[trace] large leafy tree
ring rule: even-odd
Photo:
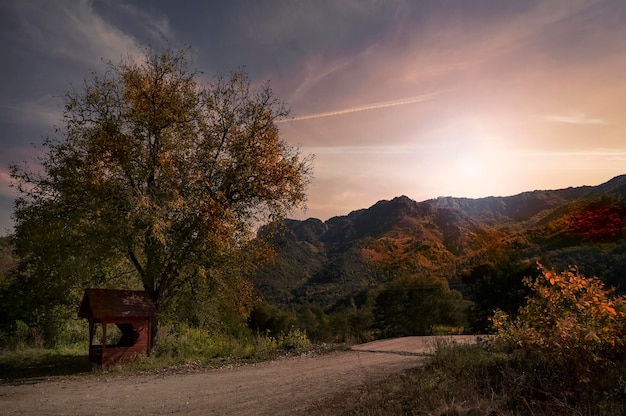
[[[63,124],[44,143],[39,172],[22,165],[12,165],[12,177],[22,196],[15,202],[16,243],[24,262],[23,267],[46,295],[60,300],[73,290],[76,294],[87,284],[113,285],[120,284],[141,286],[149,293],[159,309],[185,302],[175,298],[181,293],[196,297],[209,291],[241,303],[237,288],[249,292],[249,286],[238,277],[244,253],[257,253],[259,245],[251,246],[252,232],[258,224],[279,218],[304,203],[311,172],[310,159],[280,137],[277,121],[288,116],[288,110],[274,95],[268,83],[253,89],[246,73],[236,72],[206,81],[191,68],[185,51],[146,51],[141,60],[127,59],[117,64],[109,63],[104,73],[92,73],[79,88],[67,93]]]

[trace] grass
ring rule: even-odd
[[[104,372],[108,374],[131,374],[196,371],[205,368],[218,367],[228,364],[239,364],[263,361],[291,354],[314,353],[322,353],[334,347],[330,346],[322,347],[311,344],[304,332],[293,330],[277,338],[256,335],[238,338],[221,334],[213,334],[193,328],[183,327],[174,329],[163,327],[159,337],[159,346],[150,357],[139,355],[121,365],[104,370],[88,361],[88,346],[86,342],[52,348],[32,347],[25,343],[16,343],[9,347],[0,348],[0,383],[42,380],[57,377],[98,375]]]
[[[13,349],[6,349],[0,350],[0,382],[22,380],[31,380],[44,379],[61,376],[67,376],[90,373],[92,370],[92,366],[89,362],[86,353],[87,349],[87,345],[76,345],[67,347],[51,349],[39,348],[35,348],[23,346]]]
[[[481,346],[441,345],[428,365],[390,376],[381,382],[365,384],[354,390],[340,393],[322,402],[310,410],[309,415],[366,415],[370,416],[397,415],[469,416],[566,416],[622,416],[626,414],[626,363],[619,362],[601,385],[588,385],[560,380],[563,371],[540,358],[487,350]]]
[[[496,410],[491,399],[487,400],[478,392],[483,390],[481,378],[485,380],[490,369],[500,358],[486,353],[481,348],[464,346],[452,347],[444,347],[440,345],[430,363],[425,366],[392,375],[381,382],[365,384],[355,390],[338,394],[312,409],[310,415],[365,415],[372,416],[395,415],[489,415]]]

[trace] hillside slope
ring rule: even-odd
[[[489,258],[490,253],[500,250],[515,250],[522,259],[547,259],[559,269],[577,263],[586,274],[601,276],[614,285],[623,287],[626,274],[626,246],[624,237],[626,226],[626,174],[595,187],[589,186],[556,190],[525,192],[515,196],[472,199],[447,197],[417,202],[405,196],[380,201],[369,208],[332,218],[325,222],[312,218],[304,221],[286,220],[282,232],[276,239],[279,249],[275,264],[260,271],[253,279],[264,299],[277,304],[314,303],[327,309],[339,302],[391,281],[394,277],[405,273],[445,278],[453,284],[458,284],[463,270]]]

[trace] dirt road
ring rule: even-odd
[[[243,366],[209,370],[190,374],[119,376],[102,376],[98,378],[71,378],[30,384],[12,385],[0,385],[0,415],[124,415],[137,414],[150,415],[173,414],[196,415],[283,415],[304,414],[311,405],[332,394],[387,375],[420,365],[436,343],[436,337],[408,337],[356,345],[352,350],[317,356],[302,356]],[[445,338],[464,343],[476,342],[474,336],[456,336]]]

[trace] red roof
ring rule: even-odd
[[[86,289],[79,308],[78,317],[97,319],[128,318],[150,318],[157,315],[157,311],[155,306],[147,292],[143,291],[117,290],[109,289]]]

